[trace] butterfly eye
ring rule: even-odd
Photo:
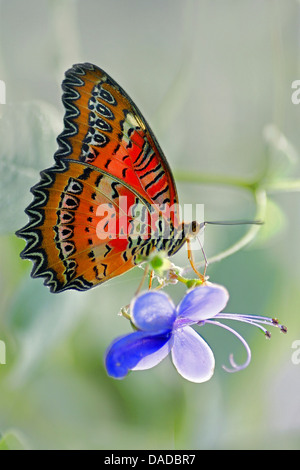
[[[198,222],[194,221],[191,224],[191,230],[194,235],[196,235],[198,232],[200,228],[200,226]]]

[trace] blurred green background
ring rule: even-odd
[[[283,177],[299,178],[299,163],[293,160],[300,150],[300,107],[291,103],[291,83],[300,77],[300,3],[295,0],[150,0],[26,0],[1,0],[0,5],[0,79],[6,82],[6,105],[0,105],[0,155],[1,177],[0,202],[0,339],[6,344],[6,364],[0,364],[0,432],[3,438],[0,448],[56,449],[240,449],[298,449],[300,442],[300,366],[292,362],[293,342],[300,339],[299,285],[300,277],[300,215],[299,185],[292,191],[269,192],[268,222],[257,239],[245,249],[208,268],[209,279],[227,286],[231,296],[227,311],[275,316],[290,328],[286,337],[275,329],[270,342],[257,330],[239,328],[251,346],[253,356],[249,368],[237,374],[228,374],[222,368],[232,351],[237,362],[245,360],[245,353],[234,337],[222,330],[207,326],[200,330],[216,354],[216,371],[211,381],[199,385],[186,382],[177,373],[168,358],[153,370],[132,373],[122,382],[108,378],[103,365],[104,352],[114,337],[130,331],[129,323],[117,315],[121,307],[131,300],[142,273],[138,268],[87,293],[69,292],[53,295],[37,280],[30,279],[31,263],[18,258],[25,241],[16,238],[13,232],[27,222],[24,210],[31,200],[30,187],[39,180],[39,171],[52,165],[58,133],[62,130],[63,111],[60,86],[65,71],[76,62],[92,62],[104,69],[127,91],[142,111],[159,141],[178,180],[178,192],[182,203],[205,203],[205,217],[209,220],[254,219],[255,211],[252,193],[230,185],[180,182],[182,170],[224,178],[233,176],[237,180],[253,180],[263,173],[276,184]],[[247,227],[207,227],[205,235],[206,256],[213,256],[235,243],[247,231]],[[284,147],[266,141],[264,129],[271,123],[285,136]],[[185,291],[180,285],[167,288],[176,303]],[[174,261],[181,266],[187,266],[186,250],[182,250]],[[197,261],[201,261],[201,252],[196,252]]]

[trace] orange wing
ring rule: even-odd
[[[167,162],[144,118],[125,92],[104,72],[92,64],[80,64],[67,71],[63,86],[63,102],[65,106],[64,129],[58,138],[59,148],[55,155],[56,165],[41,173],[41,181],[31,189],[35,199],[26,210],[30,220],[24,228],[18,231],[17,235],[26,239],[27,245],[20,256],[33,260],[32,277],[45,277],[45,283],[53,293],[69,289],[85,290],[127,271],[136,265],[138,253],[147,255],[154,249],[165,249],[171,253],[183,242],[176,240],[174,234],[180,225],[177,212],[171,212],[171,218],[166,221],[171,230],[168,240],[151,237],[149,224],[145,223],[145,236],[131,236],[135,218],[134,211],[125,216],[121,197],[126,198],[127,207],[142,206],[149,215],[154,204],[158,213],[161,206],[177,204],[177,194],[173,178]],[[106,209],[105,217],[99,215],[99,207]],[[124,231],[120,233],[119,228],[122,222]]]
[[[78,64],[66,72],[66,77],[62,85],[64,92],[62,99],[66,109],[66,114],[64,120],[64,130],[58,138],[59,148],[55,155],[56,159],[70,159],[93,165],[126,182],[128,186],[135,190],[150,203],[159,205],[164,204],[176,204],[178,199],[174,180],[166,159],[153,134],[141,113],[126,93],[112,78],[99,68],[91,64]]]

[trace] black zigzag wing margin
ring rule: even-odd
[[[55,271],[48,267],[48,262],[46,252],[41,248],[42,236],[38,227],[43,225],[45,213],[43,209],[48,201],[48,189],[53,185],[57,173],[67,171],[69,167],[69,162],[62,160],[51,168],[41,172],[41,181],[33,187],[31,189],[34,199],[25,211],[29,218],[28,224],[17,232],[16,235],[26,240],[26,246],[19,256],[24,259],[28,259],[33,262],[33,266],[31,276],[35,278],[45,278],[44,284],[49,287],[51,292],[56,293],[61,292],[67,289],[73,289],[83,291],[91,288],[93,285],[81,277],[79,277],[65,285],[61,284],[57,278]]]
[[[72,153],[72,148],[70,144],[69,138],[77,134],[78,132],[78,128],[74,121],[79,116],[80,112],[78,108],[74,103],[75,100],[79,99],[80,93],[72,87],[77,87],[84,86],[84,81],[81,77],[85,75],[87,70],[93,71],[96,67],[92,64],[86,63],[84,64],[79,64],[75,65],[65,73],[65,78],[62,83],[62,87],[63,91],[62,100],[65,109],[64,124],[64,128],[61,134],[57,138],[57,142],[59,147],[53,157],[57,160],[66,157]]]

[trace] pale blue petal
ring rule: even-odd
[[[139,330],[153,332],[163,331],[172,329],[176,316],[176,308],[172,301],[167,294],[160,292],[149,291],[144,293],[133,299],[130,309],[133,323]]]
[[[155,366],[161,362],[169,353],[171,350],[173,343],[173,338],[171,337],[172,338],[159,349],[153,353],[146,356],[138,362],[138,364],[131,370],[142,370],[149,369]]]
[[[182,329],[178,329],[174,334],[174,342],[172,350],[172,359],[175,366],[180,375],[191,382],[199,383],[207,381],[211,378],[214,372],[215,362],[213,353],[210,347],[198,333],[190,327],[186,327]]]
[[[215,284],[208,284],[208,285],[197,287],[189,291],[185,296],[177,308],[178,314],[178,320],[183,319],[191,320],[195,323],[202,320],[208,319],[213,317],[223,310],[227,303],[229,298],[228,291],[222,286]]]

